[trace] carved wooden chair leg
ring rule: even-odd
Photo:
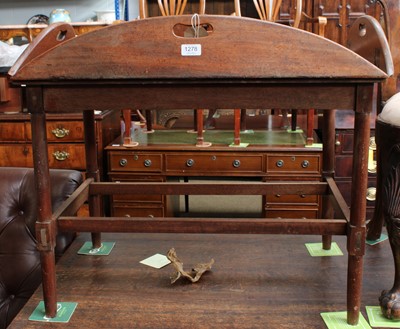
[[[400,319],[400,144],[396,144],[391,149],[388,163],[391,165],[387,176],[383,184],[383,198],[382,198],[385,220],[395,264],[395,274],[393,287],[387,291],[383,291],[379,299],[382,312],[384,316],[390,319]]]
[[[383,193],[383,187],[386,175],[389,171],[389,164],[387,161],[391,148],[396,144],[400,143],[400,128],[390,124],[385,123],[380,120],[376,121],[375,137],[377,146],[376,153],[377,164],[376,181],[376,196],[374,212],[372,218],[367,225],[367,240],[377,240],[381,237],[383,224],[385,220],[384,218],[382,201]]]

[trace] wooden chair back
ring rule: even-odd
[[[185,9],[187,4],[187,0],[158,0],[158,6],[160,10],[162,16],[166,16],[183,15]],[[149,17],[148,10],[148,0],[139,0],[139,18],[145,18]],[[205,14],[205,0],[199,0],[199,7],[198,14]]]
[[[254,5],[261,20],[270,21],[274,22],[278,20],[280,8],[282,4],[282,0],[253,0]],[[293,21],[293,27],[299,27],[302,16],[302,0],[295,0],[295,13]],[[235,16],[241,16],[240,4],[240,0],[234,0],[235,10]]]

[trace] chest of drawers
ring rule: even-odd
[[[85,154],[83,121],[81,112],[78,114],[48,114],[46,124],[46,133],[48,141],[48,146],[49,162],[50,168],[76,169],[84,172],[86,167]],[[0,116],[0,166],[23,167],[33,167],[32,148],[32,140],[30,119],[30,115],[24,113],[6,114],[2,113]],[[120,134],[120,115],[118,111],[105,111],[95,116],[97,150],[98,158],[101,174],[105,172],[105,162],[104,147],[107,145]]]

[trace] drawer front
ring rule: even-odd
[[[163,195],[157,195],[153,194],[149,195],[137,194],[117,194],[112,197],[113,202],[123,201],[126,202],[138,202],[149,203],[147,202],[156,203],[163,203],[164,199]],[[110,180],[113,182],[150,182],[158,182],[162,183],[162,178],[148,178],[140,179],[140,177],[136,178],[122,178],[114,177]]]
[[[316,195],[285,195],[275,194],[273,195],[267,195],[266,200],[269,203],[273,203],[278,204],[282,203],[289,204],[311,204],[318,205],[318,196]]]
[[[156,154],[137,153],[133,152],[131,153],[125,152],[110,152],[109,157],[109,163],[110,171],[117,171],[140,172],[162,172],[162,154]]]
[[[263,155],[236,155],[214,154],[166,154],[166,169],[167,173],[180,173],[178,174],[191,173],[193,174],[198,173],[204,175],[205,172],[207,174],[218,173],[226,175],[227,173],[248,174],[263,174]]]
[[[266,218],[290,218],[294,219],[298,218],[303,219],[314,219],[318,218],[318,210],[314,209],[276,209],[272,208],[272,209],[268,208],[267,210],[266,208]]]
[[[353,153],[353,149],[354,137],[353,131],[342,131],[336,134],[336,151],[337,153],[346,154],[351,154]]]
[[[0,145],[0,155],[1,153],[0,162],[0,166],[5,167],[3,166],[14,167],[33,167],[33,160],[32,149],[31,145],[19,144],[14,144],[10,145]]]
[[[273,154],[267,154],[266,160],[267,164],[266,165],[268,174],[291,174],[295,175],[302,174],[320,174],[321,168],[321,157],[318,155],[295,155]]]
[[[17,141],[21,142],[25,141],[25,126],[23,122],[1,122],[0,125],[0,141],[5,142],[12,141],[10,142]]]
[[[21,103],[21,88],[13,88],[9,87],[9,83],[8,79],[4,77],[0,77],[0,112],[6,113],[7,112],[21,112],[22,108]]]
[[[46,121],[46,128],[47,138],[49,142],[84,142],[84,129],[82,121]],[[31,126],[29,122],[26,123],[27,139],[32,140],[31,130]]]
[[[84,145],[80,144],[50,144],[48,147],[49,168],[72,169],[85,170],[85,152]],[[33,167],[32,145],[28,144],[14,144],[12,145],[0,145],[0,166],[23,167]]]
[[[131,206],[121,205],[121,206],[114,204],[112,208],[113,216],[118,217],[164,217],[164,208],[161,206],[147,207],[139,206]]]
[[[50,168],[71,169],[85,170],[86,166],[85,155],[85,146],[82,144],[48,144],[48,152],[49,164]]]
[[[350,155],[339,155],[335,157],[335,177],[337,178],[348,177],[352,177],[352,165],[353,161],[352,158],[354,158]]]

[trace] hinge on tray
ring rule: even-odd
[[[56,231],[57,229],[55,220],[49,220],[51,221],[37,222],[36,223],[36,229],[37,247],[39,251],[50,251],[54,249],[56,244]]]
[[[357,227],[350,224],[348,225],[348,229],[347,236],[348,234],[347,244],[347,248],[349,255],[356,256],[363,256],[365,253],[366,230],[366,226]]]

